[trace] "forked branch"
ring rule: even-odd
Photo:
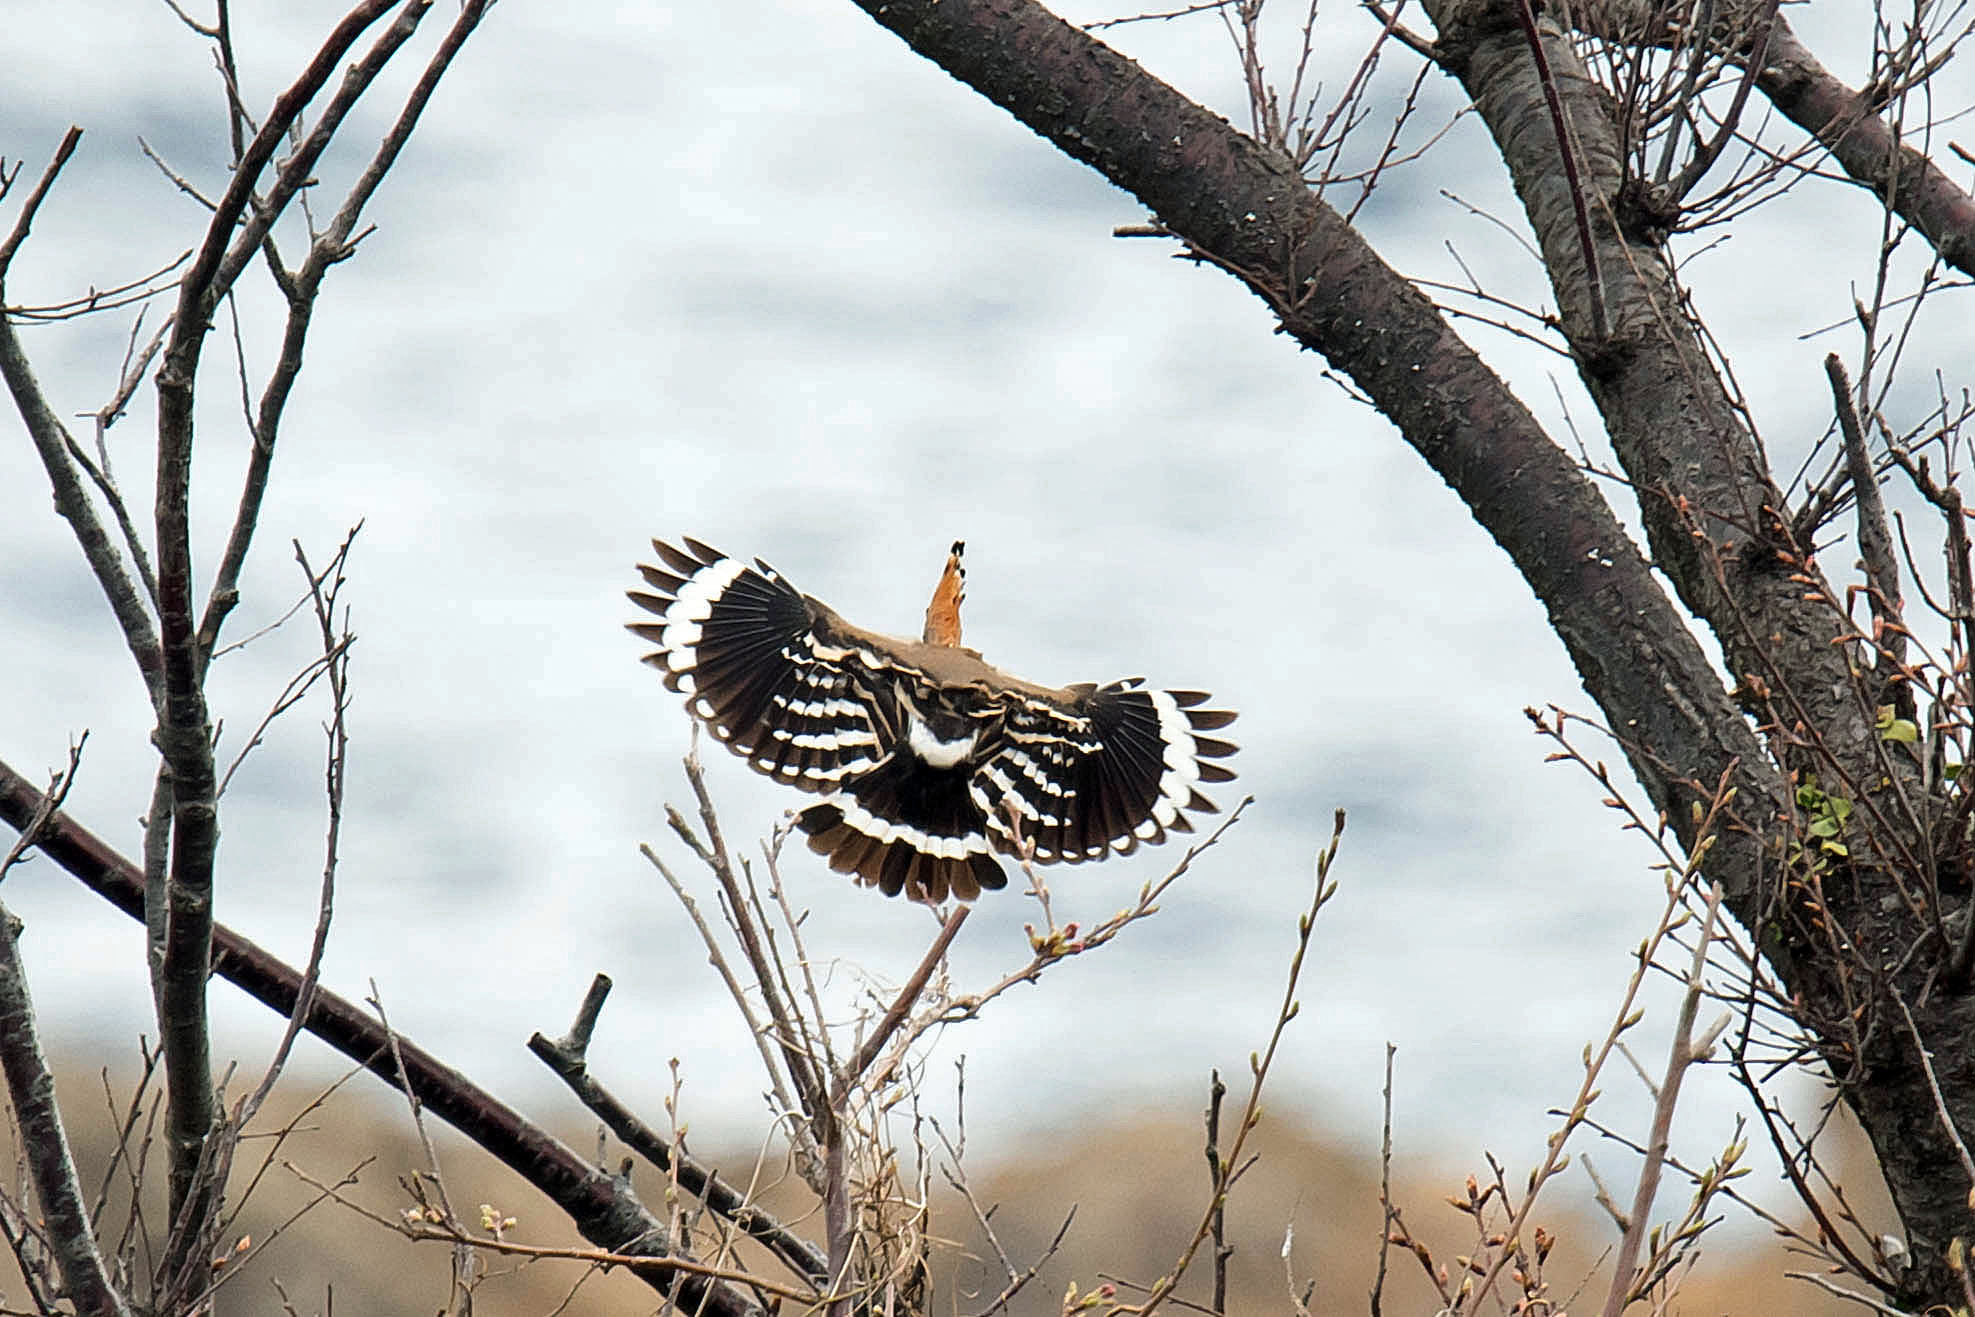
[[[305,1029],[396,1088],[408,1080],[424,1106],[515,1171],[556,1202],[585,1236],[604,1250],[659,1260],[677,1256],[678,1247],[664,1221],[653,1215],[624,1184],[406,1038],[398,1037],[394,1056],[392,1039],[370,1013],[329,990],[319,988],[303,1022]],[[62,812],[49,815],[37,849],[132,918],[143,919],[143,875],[134,865]],[[214,972],[284,1017],[294,1011],[304,976],[224,925],[214,925]],[[672,1295],[688,1311],[715,1317],[761,1317],[762,1308],[746,1293],[685,1268],[647,1268],[638,1274],[660,1292]],[[0,819],[19,829],[34,816],[47,794],[5,764],[0,762]]]

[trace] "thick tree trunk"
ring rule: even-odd
[[[1730,888],[1730,907],[1749,929],[1779,928],[1796,954],[1775,959],[1824,1058],[1870,1135],[1909,1233],[1914,1262],[1904,1297],[1917,1304],[1959,1296],[1943,1262],[1949,1239],[1968,1228],[1967,1190],[1918,1054],[1888,989],[1912,1006],[1919,1036],[1938,1054],[1969,1054],[1970,1002],[1959,992],[1929,994],[1929,983],[1949,952],[1896,894],[1900,884],[1932,890],[1930,832],[1911,803],[1922,796],[1917,762],[1880,739],[1875,717],[1885,686],[1860,668],[1864,640],[1828,601],[1836,596],[1788,531],[1788,509],[1684,307],[1668,252],[1626,208],[1620,143],[1609,103],[1562,35],[1546,23],[1539,29],[1555,87],[1564,101],[1588,210],[1596,271],[1585,270],[1580,231],[1545,93],[1513,0],[1427,0],[1450,61],[1498,145],[1538,238],[1582,376],[1635,491],[1655,557],[1691,611],[1711,628],[1743,689],[1773,693],[1749,702],[1765,726],[1776,762],[1856,799],[1874,843],[1855,848],[1847,880],[1816,893],[1772,862],[1784,885],[1738,883]],[[1935,1067],[1957,1125],[1975,1129],[1975,1086]],[[1594,276],[1603,295],[1605,325],[1593,325],[1588,291]],[[1844,932],[1835,947],[1813,931],[1832,918]]]
[[[926,56],[1072,155],[1138,196],[1175,235],[1262,295],[1297,341],[1321,354],[1370,396],[1507,552],[1544,605],[1591,693],[1639,748],[1632,762],[1659,806],[1690,827],[1689,809],[1732,764],[1742,766],[1744,815],[1765,823],[1788,809],[1782,778],[1766,772],[1767,756],[1612,510],[1571,458],[1553,443],[1502,380],[1463,342],[1424,295],[1381,260],[1360,234],[1304,184],[1293,164],[1030,0],[864,2],[861,6]],[[1749,852],[1723,868],[1723,881],[1753,896],[1763,862],[1749,835],[1722,838],[1723,852]]]
[[[1901,891],[1936,894],[1932,813],[1912,757],[1879,738],[1874,714],[1886,693],[1864,646],[1793,534],[1785,501],[1689,318],[1663,242],[1623,198],[1623,151],[1609,101],[1554,29],[1542,39],[1576,146],[1577,197],[1514,0],[1428,0],[1443,67],[1463,82],[1501,151],[1546,258],[1566,335],[1637,495],[1653,556],[1687,610],[1711,629],[1737,688],[1725,691],[1677,607],[1599,493],[1424,296],[1378,257],[1357,231],[1307,187],[1293,164],[1030,0],[857,0],[876,21],[1064,151],[1138,196],[1180,240],[1257,291],[1293,335],[1358,385],[1456,492],[1523,573],[1654,801],[1691,843],[1692,807],[1727,772],[1737,789],[1733,828],[1716,840],[1706,868],[1798,1004],[1798,1014],[1870,1134],[1909,1233],[1913,1258],[1900,1297],[1915,1306],[1959,1298],[1944,1251],[1968,1226],[1967,1185],[1919,1060],[1914,1031],[1935,1054],[1934,1073],[1956,1126],[1975,1130],[1975,1002],[1934,984],[1947,954],[1938,902],[1906,900]],[[1851,800],[1870,839],[1843,868],[1806,876],[1792,857],[1795,787],[1810,776]]]

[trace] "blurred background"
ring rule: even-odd
[[[766,1123],[754,1053],[686,919],[637,846],[685,859],[663,825],[665,802],[683,803],[687,719],[621,628],[648,539],[689,534],[776,568],[862,626],[914,633],[949,540],[969,541],[968,641],[1000,667],[1049,684],[1130,676],[1207,689],[1239,711],[1241,824],[1165,897],[1163,913],[937,1041],[923,1102],[951,1108],[953,1061],[965,1055],[970,1164],[1009,1199],[1085,1201],[1085,1240],[1121,1241],[1094,1205],[1156,1145],[1192,1196],[1131,1194],[1190,1213],[1204,1191],[1196,1137],[1210,1069],[1238,1078],[1268,1033],[1332,811],[1350,821],[1267,1107],[1278,1189],[1256,1193],[1257,1264],[1279,1295],[1281,1220],[1352,1221],[1341,1256],[1370,1265],[1386,1044],[1394,1045],[1394,1173],[1426,1214],[1492,1151],[1518,1178],[1538,1159],[1664,899],[1655,858],[1579,768],[1548,763],[1523,708],[1592,709],[1527,587],[1391,427],[1299,354],[1252,295],[1161,241],[1112,237],[1144,210],[899,44],[844,0],[754,0],[594,9],[500,5],[469,44],[368,215],[377,228],[327,280],[231,635],[275,622],[302,593],[291,540],[322,562],[352,527],[353,744],[328,986],[359,999],[375,988],[398,1028],[531,1115],[581,1131],[581,1111],[521,1044],[565,1028],[593,972],[617,980],[590,1061],[633,1106],[657,1113],[680,1066],[679,1112],[704,1146],[754,1148]],[[204,44],[162,6],[80,0],[16,9],[0,153],[35,178],[70,122],[87,133],[8,278],[11,304],[53,303],[160,268],[198,240],[205,214],[142,154],[217,193],[228,156],[221,86]],[[0,758],[41,775],[90,734],[71,813],[132,854],[154,767],[143,688],[16,421],[0,474]],[[1874,274],[1880,213],[1862,193],[1820,184],[1691,243],[1684,272],[1785,474],[1828,424],[1822,355],[1856,350],[1852,296]],[[1402,141],[1433,148],[1388,174],[1357,222],[1396,268],[1540,307],[1549,299],[1498,158],[1450,83],[1428,77]],[[322,860],[322,711],[304,706],[275,724],[223,801],[219,918],[296,963],[306,956]],[[138,929],[39,860],[9,882],[44,1023],[93,1093],[99,1063],[126,1080],[151,1019]],[[897,984],[935,932],[926,911],[855,890],[804,853],[784,868],[837,1001]],[[1104,36],[1194,97],[1244,123],[1238,58],[1213,16],[1108,29]],[[114,392],[134,310],[33,327],[24,341],[60,411],[86,416]],[[245,450],[225,319],[208,347],[195,478],[203,568],[222,543]],[[1558,437],[1601,459],[1594,413],[1563,357],[1482,325],[1462,327]],[[221,660],[212,684],[227,759],[314,647],[293,625]],[[339,8],[310,2],[236,14],[245,99],[264,105],[312,52]],[[1035,905],[1011,892],[983,902],[952,956],[956,986],[984,985],[1026,961]],[[1053,876],[1057,919],[1101,920],[1180,858],[1172,846]],[[730,838],[764,838],[794,800],[722,755],[709,766]],[[1870,16],[1824,5],[1791,15],[1805,41],[1854,86],[1869,76]],[[1699,1164],[1733,1137],[1738,1094],[1715,1072],[1697,1076],[1674,1138]],[[133,507],[150,506],[152,391],[144,386],[108,444]],[[1343,6],[1322,20],[1313,76],[1341,88],[1378,29]],[[393,114],[410,70],[378,89],[320,175],[334,197]],[[220,1055],[264,1053],[279,1025],[226,986],[214,988]],[[1975,321],[1932,318],[1912,334],[1913,388],[1975,348]],[[279,310],[263,289],[238,307],[248,373],[265,377]],[[1602,1118],[1643,1136],[1648,1095],[1614,1071]],[[404,1123],[377,1085],[359,1077],[337,1099],[357,1119]],[[1395,115],[1417,65],[1395,49],[1377,73],[1379,115]],[[1657,1066],[1672,997],[1656,982],[1637,1046]],[[305,1046],[297,1078],[328,1080],[340,1066]],[[1967,73],[1947,70],[1935,99],[1969,104]],[[1082,0],[1058,8],[1075,21],[1116,16]],[[1590,1148],[1623,1181],[1625,1152]]]

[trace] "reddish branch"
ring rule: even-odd
[[[579,1154],[401,1035],[394,1041],[380,1023],[348,1000],[318,987],[303,1027],[394,1087],[404,1089],[397,1066],[400,1055],[411,1090],[424,1105],[552,1198],[588,1240],[609,1251],[654,1259],[639,1275],[656,1289],[671,1296],[686,1311],[714,1317],[760,1317],[763,1308],[739,1288],[664,1264],[674,1246],[664,1222],[651,1214],[616,1176],[586,1163]],[[105,843],[59,812],[48,818],[37,849],[131,917],[143,919],[142,873]],[[215,924],[213,934],[213,971],[280,1015],[292,1012],[303,981],[300,973],[239,934]],[[44,796],[36,785],[0,762],[0,819],[18,829],[29,823]]]

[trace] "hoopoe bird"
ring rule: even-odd
[[[964,543],[954,542],[916,642],[854,627],[759,559],[750,564],[686,537],[680,547],[653,541],[660,566],[639,566],[648,589],[628,597],[659,620],[629,626],[657,648],[645,658],[720,741],[760,773],[823,798],[795,814],[796,825],[833,869],[892,895],[932,904],[1006,886],[998,854],[1046,864],[1094,861],[1193,830],[1188,814],[1218,812],[1198,786],[1231,781],[1235,774],[1221,763],[1237,746],[1205,735],[1234,721],[1234,711],[1206,708],[1205,692],[1148,689],[1140,678],[1048,688],[1000,672],[960,643]]]

